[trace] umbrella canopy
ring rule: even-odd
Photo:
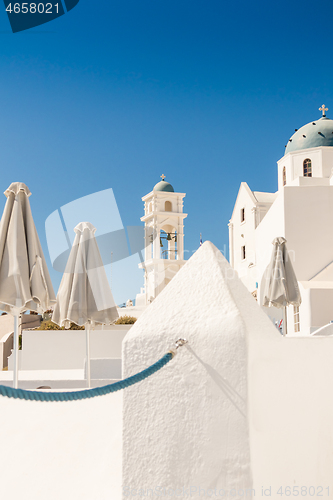
[[[12,314],[19,314],[27,310],[46,311],[55,300],[55,295],[32,215],[29,201],[30,191],[25,184],[17,182],[11,184],[4,194],[7,198],[0,224],[0,309]]]
[[[90,222],[82,222],[74,228],[76,235],[59,289],[57,296],[57,300],[52,317],[52,321],[65,328],[69,328],[71,321],[81,326],[88,324],[109,324],[119,317],[106,275],[102,260],[94,234],[96,229]]]
[[[272,306],[280,308],[290,305],[300,306],[301,302],[301,297],[295,273],[290,259],[288,253],[286,245],[286,240],[282,237],[278,237],[273,240],[273,250],[271,260],[269,265],[266,269],[264,276],[265,285],[264,290],[263,305],[267,307]]]
[[[36,310],[40,312],[47,310],[55,300],[55,295],[31,212],[29,197],[31,193],[25,184],[17,182],[11,184],[4,194],[7,198],[0,224],[0,309],[14,315],[14,388],[18,387],[18,315],[27,310]]]
[[[286,240],[282,237],[278,237],[273,240],[273,250],[270,263],[266,269],[264,275],[264,283],[263,306],[270,307],[272,306],[284,309],[284,336],[287,332],[286,317],[286,307],[289,305],[299,306],[301,303],[301,297],[296,277],[286,246]]]
[[[88,222],[82,222],[75,227],[76,236],[71,250],[66,268],[59,289],[55,309],[51,320],[64,328],[69,328],[71,321],[86,328],[86,350],[88,387],[90,387],[90,326],[96,324],[109,324],[119,317],[106,275],[102,260],[95,237],[96,228]]]

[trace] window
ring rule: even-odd
[[[244,222],[245,222],[245,208],[242,208],[240,212],[240,219],[241,223]]]
[[[286,184],[286,167],[283,167],[283,186],[287,185]]]
[[[300,332],[300,319],[299,306],[294,306],[294,331],[296,332]]]
[[[170,201],[166,201],[165,204],[165,211],[170,212],[172,211],[172,205]]]
[[[246,250],[245,245],[241,247],[241,256],[242,260],[245,260],[246,256]]]
[[[312,164],[310,159],[305,159],[303,163],[303,173],[304,177],[312,177]]]

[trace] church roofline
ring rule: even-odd
[[[305,153],[306,152],[322,150],[326,149],[331,151],[333,150],[332,146],[315,146],[317,147],[313,147],[301,149],[293,151],[291,151],[283,155],[277,162],[278,163],[292,155],[296,156],[297,155],[301,155]]]
[[[232,220],[237,206],[239,197],[242,189],[245,189],[251,200],[253,204],[257,207],[271,206],[274,202],[278,194],[278,191],[274,193],[254,191],[251,190],[246,182],[242,182],[239,189],[230,221]],[[267,194],[269,199],[261,199],[263,198],[267,198]]]
[[[239,189],[234,206],[234,208],[230,219],[231,221],[233,217],[237,206],[239,197],[242,190],[245,189],[245,190],[251,199],[254,204],[257,205],[258,202],[257,201],[253,193],[246,182],[241,182]]]

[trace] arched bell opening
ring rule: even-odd
[[[177,260],[177,233],[175,229],[170,225],[166,225],[161,229],[160,234],[160,247],[161,251],[160,256],[162,259],[173,260]]]
[[[169,201],[165,201],[165,211],[168,212],[172,212],[172,203]]]

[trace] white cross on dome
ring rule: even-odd
[[[324,112],[328,111],[328,107],[327,109],[324,104],[318,109],[321,111],[322,111],[322,116],[325,117],[326,115],[326,113]]]

